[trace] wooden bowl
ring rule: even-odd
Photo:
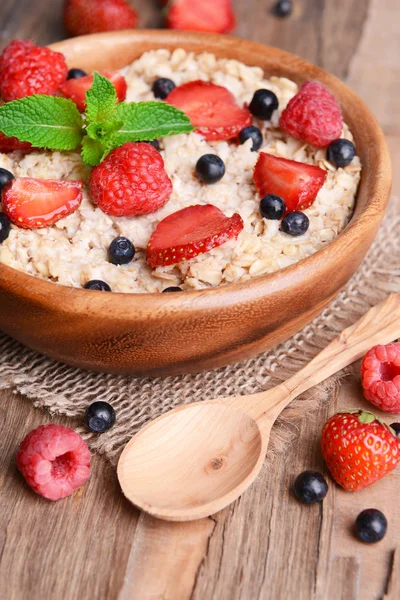
[[[350,223],[337,239],[307,259],[273,274],[259,277],[245,283],[233,284],[213,289],[176,294],[106,294],[60,286],[25,274],[4,265],[0,265],[0,329],[30,347],[58,360],[90,370],[129,374],[166,375],[212,369],[256,354],[286,339],[312,320],[342,288],[360,265],[376,234],[387,205],[391,184],[391,167],[387,145],[378,124],[363,102],[337,78],[295,56],[274,48],[227,36],[170,31],[150,31],[142,30],[91,35],[55,44],[51,47],[64,53],[70,67],[80,67],[86,70],[123,67],[149,49],[179,47],[196,52],[209,51],[220,57],[235,58],[249,65],[259,65],[269,75],[285,76],[299,83],[309,79],[319,80],[328,86],[339,100],[346,120],[354,135],[363,170],[355,211]]]

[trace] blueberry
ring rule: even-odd
[[[100,291],[111,292],[111,290],[110,286],[106,283],[100,280],[91,280],[86,283],[83,287],[84,289]]]
[[[205,154],[197,160],[196,169],[196,173],[199,179],[205,183],[209,184],[213,184],[221,180],[225,173],[225,165],[222,159],[216,155],[212,154]]]
[[[272,11],[276,16],[281,17],[285,17],[289,16],[292,12],[293,8],[293,5],[292,0],[279,0],[274,6]]]
[[[398,437],[400,440],[400,422],[395,422],[397,423],[393,423],[389,426],[394,430],[396,437]]]
[[[0,243],[4,242],[8,237],[9,235],[11,222],[10,221],[10,220],[5,213],[0,213]]]
[[[9,183],[14,179],[15,179],[14,175],[9,171],[3,168],[0,168],[0,191],[1,193],[3,187]]]
[[[261,216],[267,219],[274,220],[278,220],[282,218],[286,210],[286,206],[284,200],[279,196],[272,194],[268,194],[261,199],[260,204],[260,212]]]
[[[125,237],[120,236],[114,239],[111,243],[108,249],[108,257],[110,262],[115,265],[122,265],[127,264],[132,261],[135,255],[135,248],[131,241]]]
[[[92,431],[99,433],[103,433],[112,427],[115,422],[115,410],[109,403],[102,401],[97,401],[89,405],[86,410],[85,421],[86,426]]]
[[[250,103],[249,108],[252,114],[256,117],[263,120],[270,120],[274,110],[278,109],[279,104],[277,96],[273,92],[269,90],[264,89],[260,89],[255,92],[253,97]]]
[[[320,502],[324,499],[328,492],[328,485],[322,474],[313,470],[306,470],[297,476],[294,485],[294,491],[297,498],[301,501],[307,504],[312,504]]]
[[[167,78],[159,78],[154,81],[152,88],[153,93],[155,97],[164,100],[169,94],[176,86],[174,82]]]
[[[327,150],[327,159],[338,167],[344,167],[350,164],[354,158],[356,153],[354,144],[350,141],[345,139],[339,139],[332,141]]]
[[[359,514],[355,522],[355,528],[356,536],[362,541],[366,543],[375,543],[383,539],[387,530],[387,520],[383,513],[376,509],[366,509]]]
[[[281,230],[286,233],[292,236],[299,236],[305,234],[309,227],[309,220],[307,216],[303,212],[297,211],[293,212],[289,213],[283,218],[281,225]]]
[[[82,78],[87,76],[87,74],[84,70],[77,68],[73,68],[69,70],[67,76],[67,80],[74,79]]]
[[[161,292],[165,293],[176,292],[181,292],[183,291],[180,287],[176,286],[171,286],[166,288]]]
[[[254,126],[249,126],[242,129],[239,134],[239,138],[240,144],[244,144],[249,138],[253,140],[251,151],[257,151],[261,146],[263,141],[263,137],[261,131],[258,127]]]
[[[158,151],[160,151],[160,147],[159,142],[157,139],[153,139],[155,140],[147,141],[146,139],[145,143],[147,143],[151,145]]]

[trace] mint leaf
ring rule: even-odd
[[[161,137],[183,133],[188,133],[194,130],[189,118],[181,111],[171,105],[163,102],[153,101],[148,102],[130,103],[122,103],[117,106],[115,117],[124,122],[118,132],[114,133],[111,139],[114,148],[119,146],[128,141],[136,141],[151,140]]]
[[[121,120],[115,118],[101,123],[97,122],[92,123],[87,127],[86,131],[89,137],[95,140],[102,141],[104,140],[117,131],[122,127],[123,123]]]
[[[86,92],[86,118],[88,123],[100,122],[109,120],[115,113],[118,101],[117,98],[117,94],[114,85],[105,77],[96,72],[95,71],[93,82],[91,89]]]
[[[82,127],[83,123],[82,117],[72,101],[64,98],[42,95],[36,95],[9,102],[0,107],[0,130],[7,136],[16,137],[21,141],[29,142],[36,147],[65,151],[77,149],[83,137]]]
[[[86,136],[85,136],[82,142],[82,150],[81,154],[83,162],[88,165],[93,166],[98,165],[104,157],[105,151],[104,147],[101,143]]]

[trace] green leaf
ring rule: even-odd
[[[96,72],[95,71],[93,83],[91,89],[86,92],[86,118],[89,123],[101,122],[109,120],[115,113],[118,101],[117,98],[117,94],[114,86],[110,80]]]
[[[0,129],[6,136],[17,137],[20,141],[29,142],[36,147],[64,151],[77,149],[83,137],[83,122],[82,117],[72,101],[64,98],[41,95],[36,95],[9,102],[0,107]]]
[[[121,120],[113,118],[109,120],[102,123],[98,122],[91,123],[86,130],[88,136],[95,140],[102,141],[117,131],[122,127],[123,123]]]
[[[167,103],[154,101],[149,102],[129,103],[122,103],[117,106],[116,117],[123,121],[123,125],[112,137],[112,143],[114,148],[119,146],[128,141],[150,141],[159,137],[163,137],[183,133],[188,133],[194,130],[189,118],[181,111]]]
[[[84,163],[91,166],[94,166],[100,163],[103,158],[105,151],[104,147],[101,143],[86,136],[85,136],[82,142],[82,150],[81,155]]]

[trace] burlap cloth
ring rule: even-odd
[[[115,464],[122,448],[135,432],[149,420],[178,405],[218,397],[254,393],[270,387],[284,380],[297,371],[342,330],[391,292],[400,292],[400,198],[392,198],[386,217],[376,240],[362,266],[344,289],[321,315],[290,339],[257,357],[215,371],[198,374],[154,379],[90,373],[58,363],[24,347],[4,334],[0,334],[0,389],[8,388],[31,399],[35,406],[47,409],[53,415],[61,414],[72,418],[71,423],[87,439],[93,451],[104,454]],[[274,428],[271,440],[272,451],[280,452],[296,433],[296,423],[319,402],[326,400],[328,392],[337,376],[312,391],[304,394],[287,408]],[[82,423],[85,410],[88,404],[96,400],[106,400],[114,406],[117,416],[116,425],[108,432],[99,436],[86,432]]]

